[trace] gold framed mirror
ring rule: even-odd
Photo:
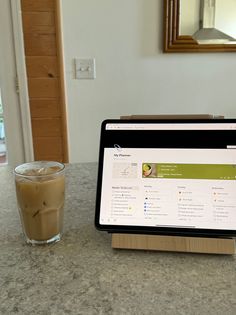
[[[175,52],[236,52],[236,1],[232,0],[164,0],[164,36],[163,51],[167,53]]]

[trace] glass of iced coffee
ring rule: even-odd
[[[14,171],[15,176],[16,192],[19,211],[24,234],[26,239],[26,242],[32,244],[44,244],[53,243],[59,241],[61,237],[63,225],[63,211],[65,195],[65,168],[64,164],[58,162],[44,161],[35,161],[17,166]]]

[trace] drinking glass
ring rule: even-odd
[[[18,208],[21,220],[23,230],[27,243],[34,244],[46,244],[56,242],[61,239],[63,224],[64,205],[65,195],[65,167],[62,163],[51,161],[35,161],[17,166],[14,171]]]

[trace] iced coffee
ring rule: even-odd
[[[51,243],[60,240],[63,226],[63,211],[65,195],[65,186],[64,165],[57,162],[51,162],[41,161],[39,162],[26,163],[16,167],[15,172],[16,191],[19,211],[24,232],[27,242],[33,244],[40,244]]]

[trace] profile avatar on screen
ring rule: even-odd
[[[142,173],[143,177],[156,177],[156,164],[154,163],[143,163],[142,166]]]

